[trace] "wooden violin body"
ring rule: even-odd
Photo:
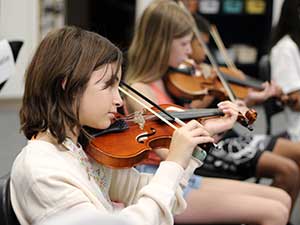
[[[192,75],[195,71],[192,69],[187,67],[183,69],[171,69],[164,78],[165,85],[169,92],[174,96],[178,98],[182,98],[190,100],[200,99],[206,95],[212,95],[220,100],[224,100],[228,98],[227,92],[224,88],[223,84],[221,83],[216,75],[209,74],[209,76],[205,75],[198,76]],[[239,98],[243,99],[248,95],[249,87],[258,89],[262,91],[262,83],[253,79],[251,82],[249,81],[242,80],[240,75],[237,73],[231,73],[231,75],[223,75],[226,80],[231,80],[230,84],[231,88],[235,90],[234,92]],[[252,128],[248,126],[255,122],[258,113],[254,110],[248,110],[245,115],[239,115],[238,122],[252,130]],[[224,73],[226,68],[222,68],[222,70]]]
[[[255,90],[257,91],[261,91],[264,89],[262,85],[264,83],[261,81],[246,75],[238,71],[233,70],[226,67],[219,67],[219,69],[223,76],[228,82],[235,95],[240,99],[245,99],[247,96],[250,89],[250,88]]]
[[[131,122],[126,122],[122,120],[118,120],[114,125],[117,131],[110,133],[103,134],[93,139],[86,150],[87,154],[96,160],[96,161],[113,168],[126,168],[134,166],[146,158],[147,158],[149,151],[154,148],[163,147],[167,148],[169,146],[173,130],[170,126],[158,126],[158,121],[147,122],[147,125],[141,129],[138,124]]]
[[[97,130],[91,129],[90,131],[94,137],[86,149],[86,153],[98,162],[113,168],[129,168],[139,163],[147,157],[150,150],[158,148],[168,148],[170,144],[171,139],[174,129],[156,118],[152,114],[147,113],[143,115],[139,114],[125,118],[124,116],[118,115],[118,119],[106,130]],[[195,118],[199,118],[225,115],[218,109],[206,109],[202,110],[193,110],[186,112],[185,111],[179,112],[174,112],[176,116],[184,120]],[[165,105],[162,107],[169,107],[169,105]]]
[[[222,100],[227,99],[227,94],[222,84],[214,73],[209,76],[194,76],[191,69],[172,69],[165,77],[165,84],[168,90],[173,95],[178,98],[183,98],[191,100],[198,99],[202,97],[207,94],[212,95]],[[220,72],[222,72],[223,77],[228,81],[231,88],[236,96],[240,99],[244,99],[248,94],[249,89],[252,88],[258,90],[263,90],[262,82],[257,80],[253,78],[247,77],[235,71],[228,69],[224,67],[220,67]]]

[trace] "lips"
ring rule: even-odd
[[[116,119],[115,113],[114,112],[110,112],[109,114],[108,112],[108,116],[109,118],[111,123],[113,123]]]
[[[110,117],[112,119],[116,118],[115,117],[115,113],[111,112],[108,113],[108,117]]]

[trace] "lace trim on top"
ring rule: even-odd
[[[103,195],[108,202],[113,206],[113,205],[108,194],[109,190],[110,178],[111,178],[107,173],[107,172],[104,167],[100,166],[93,160],[88,157],[82,148],[83,147],[79,144],[74,144],[72,140],[70,138],[66,138],[63,142],[62,145],[68,150],[73,153],[73,155],[77,158],[80,163],[85,169],[87,173],[89,180],[94,179],[94,180],[99,187]]]

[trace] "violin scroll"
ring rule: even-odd
[[[238,122],[243,126],[247,128],[251,131],[253,130],[253,127],[251,126],[256,120],[257,116],[257,112],[253,109],[249,109],[245,114],[245,116],[240,112],[238,116],[237,122]]]
[[[251,125],[255,122],[257,118],[257,114],[256,110],[252,109],[249,109],[246,113],[245,115],[248,120],[248,124]]]

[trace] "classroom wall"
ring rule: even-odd
[[[23,40],[24,44],[20,52],[16,66],[16,71],[6,84],[0,94],[0,99],[15,99],[21,98],[23,91],[23,76],[27,65],[39,41],[39,6],[40,8],[39,0],[0,0],[0,39],[5,38],[9,40]],[[283,0],[275,0],[273,7],[273,24],[276,24],[280,12],[280,8]],[[136,17],[139,17],[144,9],[152,0],[137,0],[136,5],[136,11],[137,9]]]
[[[138,19],[142,13],[143,11],[151,1],[154,1],[152,0],[136,0],[136,19]]]
[[[21,98],[23,91],[23,77],[25,69],[36,47],[38,42],[39,13],[39,0],[0,0],[0,39],[8,39],[9,41],[18,40],[22,40],[24,44],[19,54],[16,65],[16,71],[10,78],[3,88],[0,93],[0,99],[12,99]]]

